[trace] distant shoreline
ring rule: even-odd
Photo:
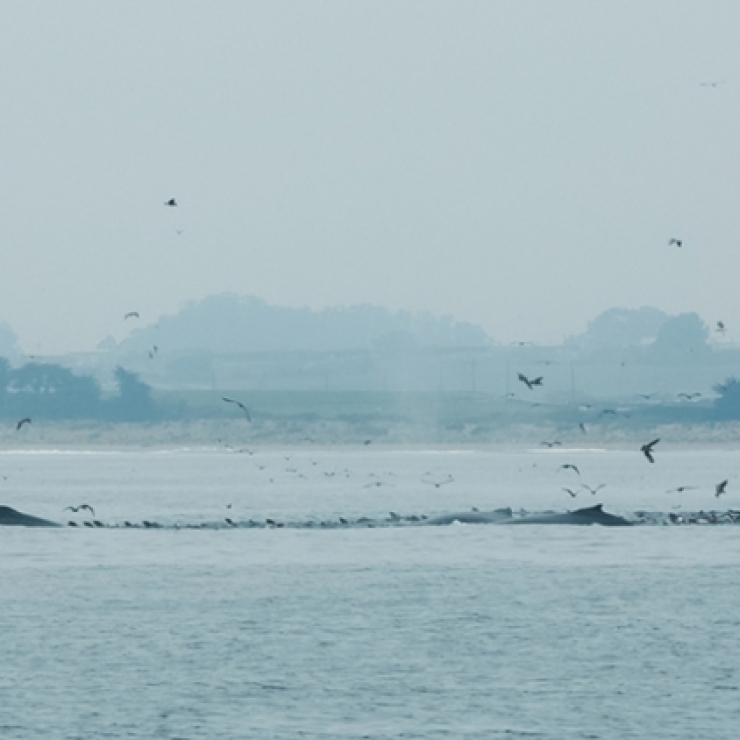
[[[584,433],[577,429],[559,429],[553,425],[515,424],[482,430],[473,425],[452,429],[431,425],[399,423],[381,424],[357,424],[335,421],[299,422],[268,422],[249,424],[242,420],[210,419],[143,423],[65,422],[36,421],[17,432],[12,424],[0,428],[0,451],[35,450],[177,449],[182,448],[219,449],[236,452],[257,448],[317,448],[483,450],[540,449],[544,452],[573,449],[633,450],[649,439],[661,438],[661,449],[740,449],[740,422],[731,422],[696,425],[658,425],[643,429],[628,429],[617,427],[595,427]],[[560,443],[548,448],[543,442]]]

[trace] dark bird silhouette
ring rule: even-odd
[[[132,318],[140,318],[140,316],[138,312],[134,311],[130,312],[129,312],[124,315],[124,320],[126,320]]]
[[[598,491],[606,486],[606,484],[600,484],[594,488],[593,488],[586,484],[582,484],[582,487],[586,489],[593,495],[595,495]]]
[[[720,333],[724,334],[726,330],[726,328],[723,322],[721,321],[717,321],[716,327],[716,331]]]
[[[690,401],[694,399],[694,398],[698,398],[702,395],[699,391],[694,393],[679,393],[676,398],[685,398],[685,399]]]
[[[677,492],[682,492],[688,490],[694,490],[698,488],[697,486],[680,486],[675,488],[667,490],[666,493]]]
[[[72,506],[65,507],[64,511],[65,510],[70,510],[75,513],[82,510],[88,510],[92,516],[95,516],[95,512],[92,506],[87,504],[83,504],[76,507]]]
[[[643,453],[650,463],[654,463],[655,461],[653,457],[653,447],[661,440],[657,437],[656,439],[647,444],[641,446],[640,450]]]
[[[682,247],[682,243],[683,243],[681,239],[673,238],[671,238],[668,243],[670,245],[675,245],[680,248]]]
[[[175,198],[172,198],[165,202],[165,206],[172,207],[177,207],[177,203]]]
[[[577,466],[573,464],[562,464],[558,470],[558,471],[562,469],[571,469],[575,471],[580,476],[580,472]]]
[[[557,440],[556,440],[552,442],[545,441],[541,442],[541,446],[546,446],[549,448],[551,448],[555,446],[561,446],[561,442]]]
[[[542,386],[543,377],[538,377],[531,380],[521,373],[518,373],[518,380],[524,383],[531,391],[534,386]]]
[[[25,417],[17,422],[16,427],[16,431],[20,430],[25,424],[31,424],[32,420],[28,417]]]
[[[582,423],[579,423],[579,427],[580,429],[584,434],[587,433],[587,429],[584,423],[580,422]]]
[[[561,490],[565,491],[573,498],[577,497],[577,492],[574,492],[572,489],[568,488],[564,488]]]
[[[726,488],[728,484],[728,479],[724,480],[715,486],[715,495],[717,498],[726,492]]]
[[[226,397],[222,397],[222,400],[225,402],[234,404],[244,411],[245,414],[248,421],[251,422],[251,417],[249,411],[245,405],[241,402],[237,400],[231,399]]]

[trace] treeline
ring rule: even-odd
[[[100,385],[94,377],[76,374],[64,367],[56,364],[31,362],[14,369],[6,358],[0,358],[0,417],[17,419],[25,417],[65,420],[78,419],[91,419],[113,421],[148,421],[162,418],[162,410],[152,397],[150,387],[139,379],[137,375],[118,367],[114,374],[117,391],[114,395],[104,395]]]

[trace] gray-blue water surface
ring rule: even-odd
[[[740,588],[740,528],[732,526],[656,527],[652,528],[450,526],[366,529],[0,529],[0,736],[4,738],[497,738],[732,738],[740,719]],[[723,509],[739,505],[734,487],[740,455],[732,451],[664,452],[653,467],[635,452],[578,451],[254,450],[240,454],[198,450],[96,453],[4,452],[2,503],[61,522],[77,516],[64,507],[89,502],[106,524],[147,518],[171,524],[219,521],[225,516],[285,518],[387,515],[388,510],[430,514],[470,507],[566,508],[601,501],[610,511],[708,509],[716,505],[714,483],[730,478]],[[559,465],[577,463],[585,483],[607,485],[594,496],[580,488],[574,501],[561,488],[579,486],[575,474]],[[695,484],[682,494],[666,491]]]

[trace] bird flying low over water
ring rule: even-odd
[[[228,398],[223,396],[222,399],[225,402],[234,404],[238,406],[245,414],[248,421],[251,422],[251,417],[249,411],[245,405],[241,402],[237,400]]]
[[[670,245],[675,245],[680,248],[681,248],[683,243],[681,239],[673,238],[671,238],[668,243]]]
[[[678,487],[671,489],[667,490],[666,493],[677,492],[682,492],[688,490],[694,490],[698,488],[697,486],[678,486]]]
[[[173,207],[177,207],[177,203],[175,198],[172,198],[165,202],[165,206]]]
[[[64,511],[69,510],[73,512],[77,513],[78,511],[85,510],[89,511],[92,516],[95,516],[95,512],[92,506],[87,504],[83,504],[76,507],[72,506],[65,507]]]
[[[16,425],[16,431],[20,430],[25,424],[31,424],[32,420],[28,417],[19,420]]]
[[[518,380],[524,383],[531,391],[534,386],[543,386],[543,377],[538,377],[531,380],[521,373],[518,373]]]
[[[595,495],[598,491],[606,486],[606,484],[600,484],[594,488],[586,484],[582,484],[582,487],[588,490],[589,490],[592,495]]]
[[[124,315],[124,320],[127,320],[131,318],[140,318],[140,316],[138,312],[134,311],[130,312],[129,312]]]
[[[572,489],[568,488],[563,488],[562,490],[566,492],[573,498],[577,497],[577,492],[574,492]]]
[[[573,464],[562,464],[558,470],[565,469],[571,469],[575,471],[580,476],[580,472],[577,466]]]
[[[728,484],[728,479],[724,480],[715,486],[715,495],[717,498],[726,492],[726,488]]]
[[[661,440],[657,437],[656,439],[647,444],[641,446],[640,450],[643,453],[650,463],[654,463],[654,459],[652,454],[654,446]]]

